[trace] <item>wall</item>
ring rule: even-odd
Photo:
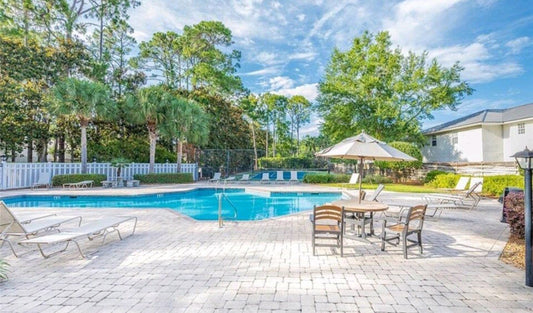
[[[533,149],[533,120],[528,122],[524,122],[525,126],[525,134],[518,134],[518,123],[511,123],[503,125],[503,161],[515,161],[511,156],[517,152],[525,150],[526,145],[529,149]]]
[[[479,126],[466,129],[456,132],[449,132],[440,134],[437,135],[437,146],[431,146],[431,136],[428,136],[428,144],[421,149],[424,162],[478,162],[483,161],[483,156],[482,143],[483,133],[481,127]],[[456,133],[458,141],[456,145],[452,143],[452,136]]]
[[[504,160],[503,155],[503,142],[502,138],[503,134],[503,130],[502,125],[483,125],[482,128],[483,152],[483,157],[482,161],[487,162],[501,162]]]

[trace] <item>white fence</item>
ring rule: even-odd
[[[81,163],[10,163],[2,162],[0,165],[0,190],[23,188],[31,187],[38,180],[40,173],[50,172],[52,176],[66,174],[77,174],[81,173]],[[87,163],[87,173],[92,174],[102,174],[106,175],[108,180],[116,179],[116,175],[117,169],[111,166],[110,163]],[[149,163],[130,163],[128,167],[122,169],[121,176],[125,179],[132,179],[134,174],[147,174],[149,169]],[[160,163],[155,165],[154,173],[177,173],[177,163]],[[191,164],[181,164],[181,173],[192,173],[195,181],[198,179],[198,167],[196,163]]]

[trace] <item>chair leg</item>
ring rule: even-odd
[[[407,256],[407,237],[408,236],[404,235],[402,237],[403,245],[403,249],[404,257],[405,259],[409,258]]]
[[[316,255],[315,250],[315,234],[313,231],[312,236],[312,242],[313,256],[315,256]]]
[[[340,237],[340,245],[341,253],[341,257],[343,257],[343,234],[341,230]]]
[[[418,232],[417,234],[418,238],[418,242],[419,248],[420,253],[423,254],[422,239],[421,232]]]
[[[386,220],[383,220],[382,224],[381,237],[381,251],[385,251],[385,247],[386,233]]]

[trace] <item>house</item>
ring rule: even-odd
[[[428,139],[427,144],[421,150],[425,162],[433,163],[446,162],[511,162],[515,160],[510,156],[526,147],[533,149],[533,103],[505,109],[487,109],[428,129],[422,132]]]

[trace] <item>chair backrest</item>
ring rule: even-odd
[[[219,180],[221,178],[221,174],[220,172],[216,172],[213,177],[212,179],[215,180]]]
[[[427,208],[427,204],[423,204],[425,205],[418,205],[410,208],[407,214],[406,219],[406,227],[408,232],[414,230],[422,230],[425,216],[425,213]]]
[[[313,222],[315,225],[318,220],[326,221],[334,221],[338,223],[341,227],[344,219],[344,208],[338,206],[332,205],[323,205],[321,206],[315,206],[313,214],[314,218]]]
[[[359,173],[352,173],[351,178],[350,176],[349,184],[354,184],[358,183],[359,177]]]
[[[283,178],[283,171],[277,171],[276,174],[276,180],[281,181],[285,180]]]
[[[36,184],[46,184],[50,183],[51,177],[51,173],[49,172],[42,172],[39,174],[38,181],[37,180]]]
[[[263,173],[262,175],[262,179],[261,180],[265,181],[266,179],[266,181],[270,180],[269,175],[269,173]]]
[[[377,188],[373,193],[369,199],[369,201],[377,201],[377,198],[384,188],[385,186],[383,184],[379,184]]]
[[[249,180],[249,174],[243,174],[241,178],[241,180]]]
[[[460,177],[458,182],[454,189],[455,190],[465,190],[468,182],[471,179],[468,177]]]
[[[14,233],[27,233],[23,227],[18,220],[11,211],[5,204],[3,201],[0,201],[0,238],[5,232]]]
[[[293,181],[297,181],[298,179],[297,175],[297,171],[291,171],[290,174],[290,180]]]
[[[478,181],[473,184],[471,184],[469,189],[468,190],[465,195],[465,198],[471,197],[471,196],[476,194],[478,189],[481,190],[482,181]],[[478,196],[480,195],[475,195]]]
[[[482,191],[483,177],[472,177],[470,180],[470,187],[471,189],[473,185],[477,184],[477,185],[472,191],[478,193]],[[480,183],[478,184],[476,183]]]

